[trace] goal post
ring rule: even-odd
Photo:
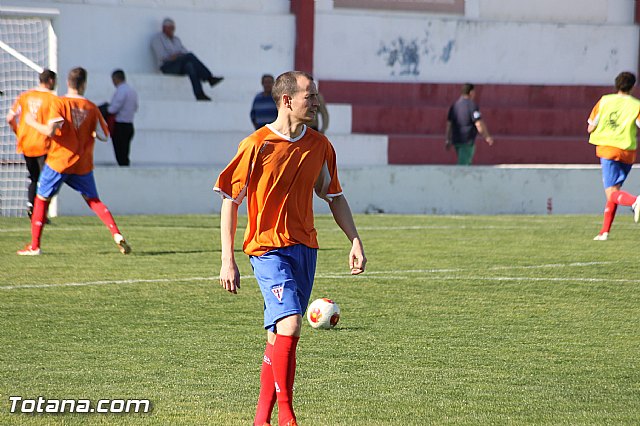
[[[28,176],[22,154],[16,153],[16,143],[15,136],[5,119],[15,100],[19,94],[38,85],[38,74],[45,68],[57,70],[57,41],[51,20],[60,12],[49,9],[6,7],[0,6],[0,93],[0,155],[0,216],[26,216]],[[55,205],[50,211],[50,215],[55,216]]]

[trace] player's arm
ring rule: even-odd
[[[452,144],[452,122],[448,119],[446,123],[445,138],[445,149],[449,150]]]
[[[593,108],[587,121],[588,123],[587,131],[590,135],[593,131],[595,131],[598,126],[599,121],[600,117],[599,112],[601,100],[599,100]]]
[[[486,125],[482,119],[479,119],[474,122],[476,128],[482,137],[483,137],[489,146],[493,145],[494,141],[492,136],[490,134]]]
[[[332,200],[329,204],[334,220],[343,231],[352,244],[352,247],[349,254],[349,266],[351,270],[351,274],[356,275],[364,272],[367,260],[364,251],[363,245],[357,231],[349,205],[343,194],[332,198]]]
[[[10,110],[6,117],[6,121],[7,123],[15,134],[17,134],[17,119],[16,121],[17,114],[12,110]]]
[[[37,130],[40,133],[46,136],[50,137],[54,135],[56,130],[63,126],[64,120],[61,118],[56,120],[52,120],[45,124],[40,123],[30,114],[24,114],[25,123]]]
[[[224,198],[222,202],[221,213],[221,259],[222,263],[220,273],[220,285],[226,290],[235,294],[240,287],[240,276],[234,254],[234,240],[237,226],[238,206],[234,201],[228,198]]]

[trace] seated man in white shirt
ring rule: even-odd
[[[178,75],[188,75],[192,85],[194,94],[197,100],[209,101],[212,99],[204,93],[201,82],[206,80],[212,87],[224,79],[220,77],[213,76],[211,72],[193,53],[188,51],[182,44],[181,40],[175,35],[175,22],[170,18],[164,18],[162,25],[162,31],[154,36],[151,42],[151,46],[157,61],[158,67],[162,73]]]

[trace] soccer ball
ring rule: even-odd
[[[329,329],[335,327],[339,320],[340,316],[340,308],[335,302],[327,298],[321,298],[313,301],[309,306],[307,310],[307,319],[311,327],[318,329]]]

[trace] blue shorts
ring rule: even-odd
[[[600,160],[602,168],[602,174],[603,184],[605,189],[611,187],[618,185],[622,185],[625,181],[632,167],[632,164],[626,164],[619,161],[612,160],[601,158]]]
[[[280,319],[296,314],[303,315],[309,302],[313,285],[317,256],[317,249],[300,244],[272,250],[260,256],[250,256],[250,261],[264,299],[264,328],[275,333],[276,324]]]
[[[65,183],[75,190],[79,192],[87,198],[99,198],[93,174],[92,172],[82,175],[58,173],[45,164],[38,181],[37,193],[40,197],[49,198],[58,193],[63,183]]]

